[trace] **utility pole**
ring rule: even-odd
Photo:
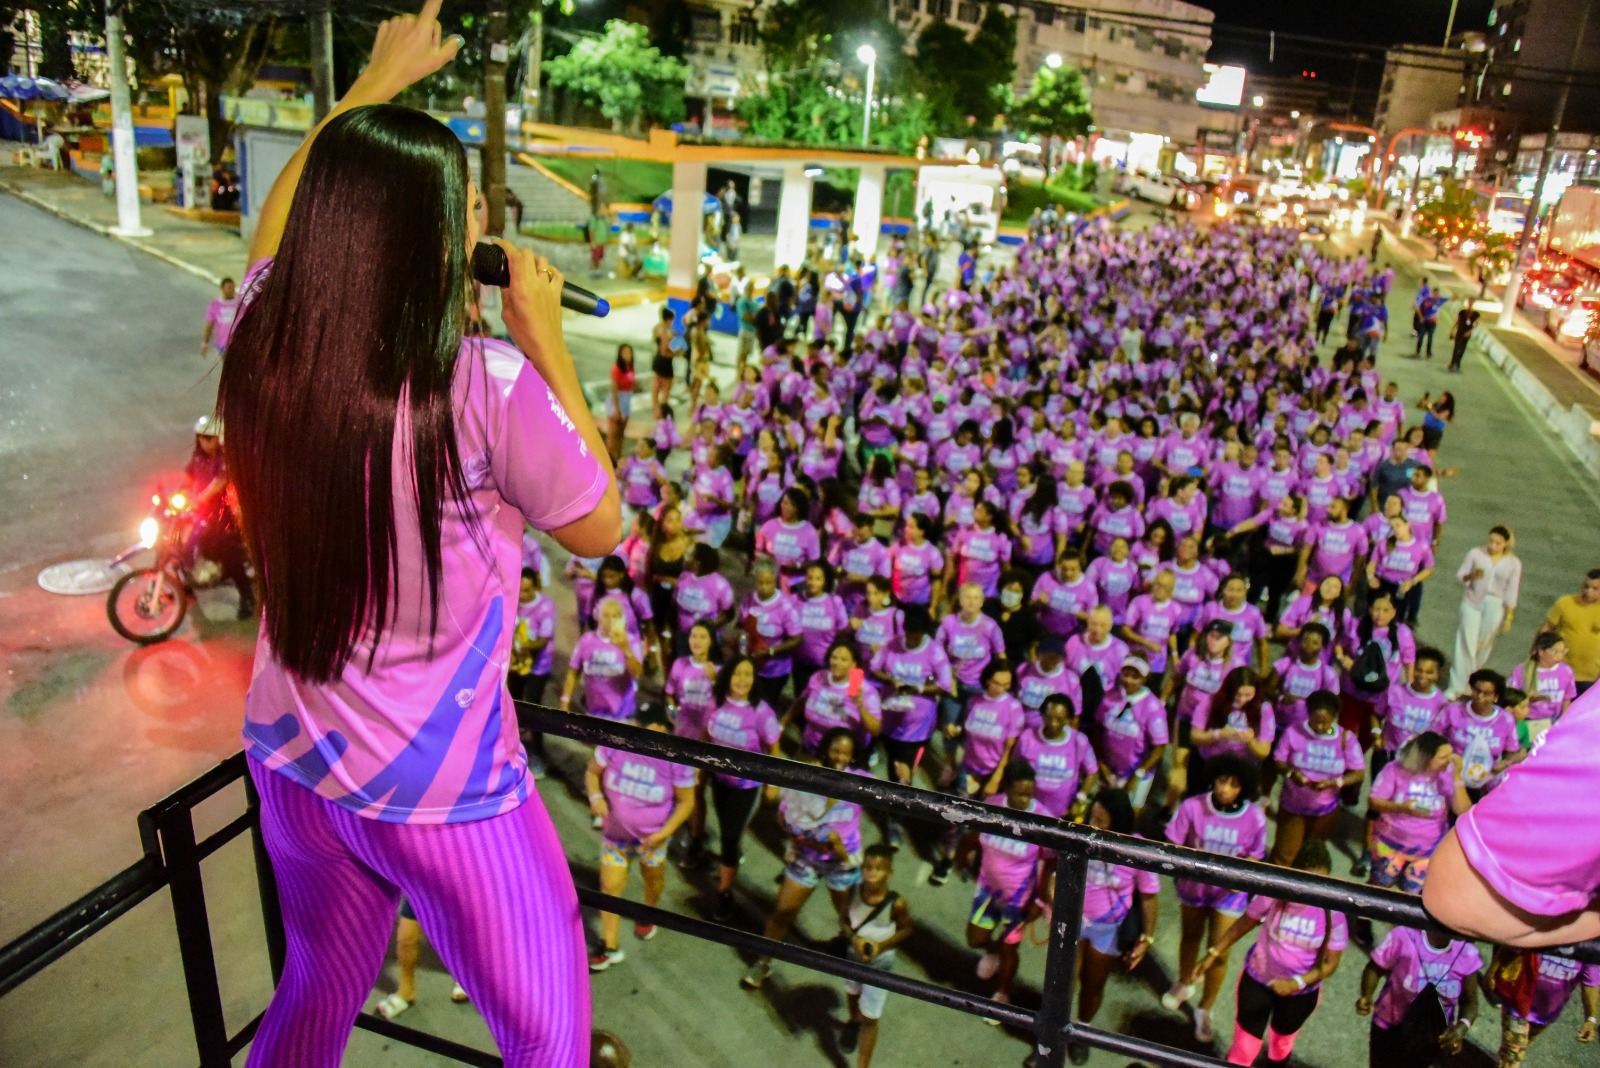
[[[533,0],[525,57],[525,73],[522,92],[523,121],[542,122],[541,105],[542,101],[541,88],[544,20],[543,14],[544,0]]]
[[[314,122],[320,123],[332,109],[335,98],[332,19],[330,4],[325,0],[319,7],[311,12],[309,20],[310,36],[310,54],[314,107]]]
[[[488,207],[488,234],[503,235],[505,227],[506,109],[505,79],[509,48],[507,40],[507,12],[502,6],[489,10],[486,23],[487,59],[485,67],[484,99],[487,112],[484,143],[481,152],[481,181]]]
[[[148,236],[152,231],[142,225],[135,140],[132,121],[131,96],[128,83],[123,24],[120,14],[120,4],[107,4],[105,33],[109,74],[115,185],[119,221],[113,231],[124,236]]]
[[[1502,304],[1497,320],[1497,326],[1506,327],[1512,324],[1524,276],[1524,266],[1534,250],[1534,230],[1538,220],[1542,194],[1553,160],[1561,124],[1582,49],[1588,22],[1595,0],[1587,0],[1580,14],[1565,75],[1553,112],[1530,202],[1528,206],[1514,264],[1502,300]]]

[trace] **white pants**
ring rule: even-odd
[[[1469,675],[1485,666],[1492,652],[1495,641],[1504,618],[1504,602],[1498,597],[1486,596],[1481,606],[1475,606],[1465,599],[1460,603],[1459,620],[1449,684],[1449,694],[1459,694],[1467,692]]]

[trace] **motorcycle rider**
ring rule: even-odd
[[[190,548],[219,564],[225,578],[233,584],[239,595],[238,619],[252,619],[256,610],[254,589],[246,567],[246,555],[233,506],[222,446],[223,422],[213,415],[202,415],[194,425],[195,447],[184,472],[188,480],[195,520]]]

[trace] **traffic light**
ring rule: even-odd
[[[1300,74],[1304,78],[1314,79],[1318,77],[1317,71],[1313,70],[1303,69]]]

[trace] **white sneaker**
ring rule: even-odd
[[[1178,1011],[1182,1005],[1193,997],[1195,993],[1194,985],[1185,985],[1174,989],[1170,989],[1162,995],[1160,1001],[1163,1007],[1169,1011]]]
[[[1194,1010],[1194,1033],[1196,1041],[1203,1044],[1209,1044],[1214,1040],[1215,1036],[1212,1024],[1210,1011],[1197,1007]]]
[[[999,966],[999,957],[998,953],[991,951],[983,954],[976,966],[976,976],[981,980],[987,980],[993,978],[997,973]]]

